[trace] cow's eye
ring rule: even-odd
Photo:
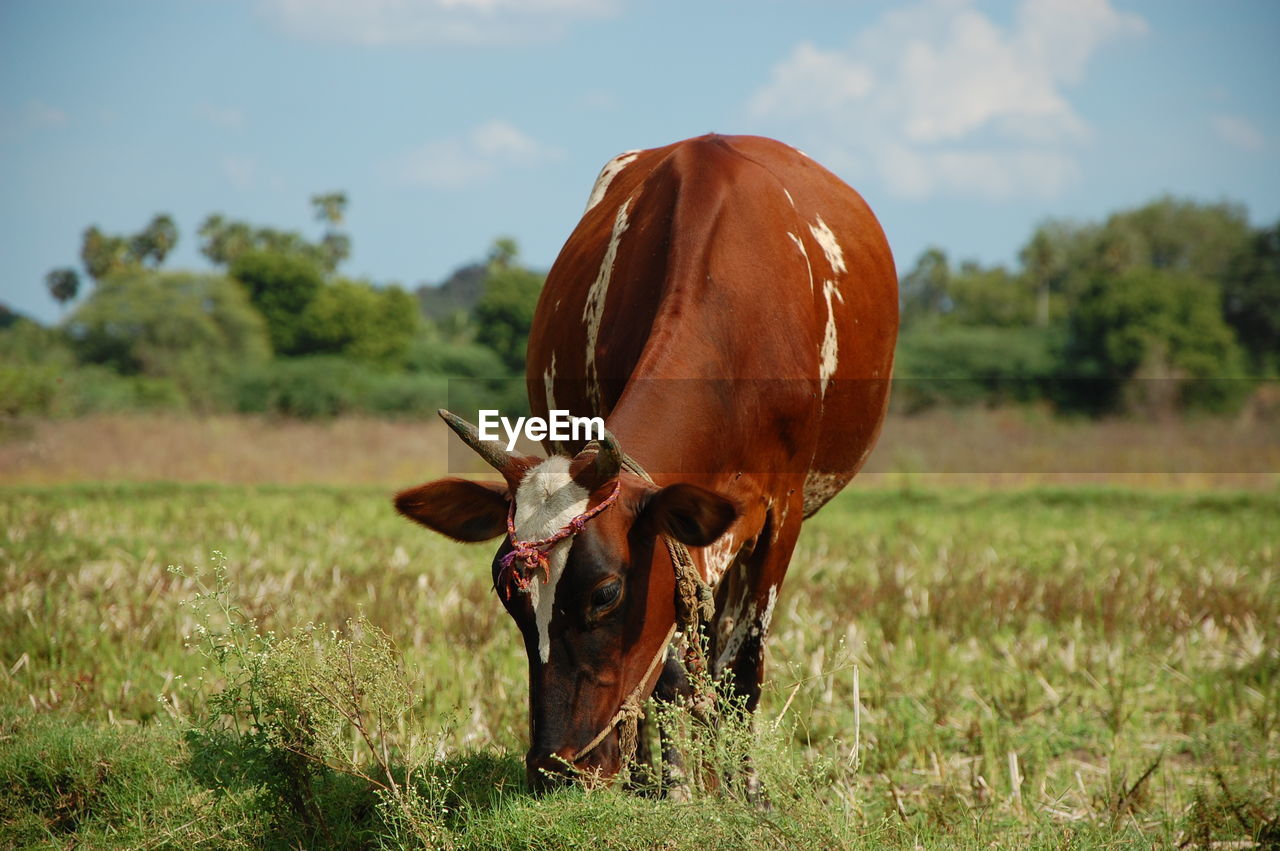
[[[591,592],[589,601],[590,607],[590,614],[594,617],[599,617],[613,610],[618,604],[622,597],[622,583],[618,580],[612,580],[597,586]]]

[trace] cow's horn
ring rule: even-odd
[[[518,482],[525,466],[523,457],[507,451],[496,441],[483,439],[473,424],[445,409],[439,409],[438,414],[455,433],[486,462],[510,481]]]
[[[583,454],[595,447],[595,459],[593,463],[591,477],[595,484],[601,484],[615,477],[618,473],[622,465],[623,453],[615,436],[606,427],[601,438],[590,443],[583,449]]]

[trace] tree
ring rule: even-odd
[[[262,249],[253,249],[238,253],[229,270],[231,276],[242,284],[250,301],[264,317],[272,348],[278,355],[301,354],[304,350],[303,334],[307,309],[325,284],[322,271],[314,260],[304,255],[274,252]]]
[[[519,252],[518,243],[514,238],[508,236],[496,238],[490,249],[487,260],[490,267],[506,268],[514,264]]]
[[[99,282],[112,275],[129,269],[137,265],[134,261],[129,249],[129,240],[123,237],[104,234],[96,225],[88,228],[83,232],[80,256],[85,268],[90,276],[95,282]]]
[[[75,269],[68,267],[51,270],[46,276],[46,285],[51,295],[60,306],[64,306],[69,302],[75,299],[78,293],[80,284],[79,276]]]
[[[249,226],[242,222],[229,222],[221,213],[208,215],[197,232],[201,240],[200,252],[215,265],[229,265],[244,252],[252,248],[252,236]]]
[[[311,203],[317,220],[331,228],[342,224],[348,199],[344,192],[332,192],[312,196]]]
[[[1204,204],[1166,196],[1134,210],[1124,211],[1111,215],[1099,233],[1099,253],[1104,268],[1118,273],[1140,266],[1169,271],[1190,273],[1208,281],[1222,281],[1240,255],[1247,251],[1250,232],[1245,209],[1235,204]]]
[[[514,240],[498,240],[490,254],[491,259],[483,294],[475,306],[474,315],[478,327],[476,340],[494,350],[513,374],[523,373],[527,353],[528,339],[533,316],[545,277],[516,263],[518,251]]]
[[[1223,308],[1226,321],[1234,328],[1243,347],[1248,353],[1252,368],[1258,373],[1273,375],[1280,373],[1280,221],[1273,226],[1257,231],[1251,240],[1250,249],[1238,259],[1226,277],[1223,289]]]
[[[161,265],[177,243],[178,235],[176,224],[170,215],[161,213],[155,216],[144,230],[132,237],[129,244],[130,256],[139,263],[144,263],[148,260],[152,260],[152,266],[157,267]]]
[[[82,235],[81,259],[90,277],[97,283],[108,276],[138,268],[150,261],[153,268],[160,266],[177,243],[178,231],[175,221],[168,213],[156,214],[143,230],[131,236],[107,235],[95,225],[86,229]]]
[[[944,251],[937,247],[930,247],[921,254],[914,268],[900,280],[900,293],[902,324],[907,325],[924,316],[940,314],[950,309],[949,287],[951,275],[948,259]]]
[[[270,355],[262,319],[236,283],[221,275],[155,271],[138,268],[105,279],[67,321],[67,330],[81,361],[105,365],[123,374],[172,379],[197,406],[211,406],[232,376],[244,366],[264,362]]]
[[[243,254],[254,251],[302,257],[316,264],[326,271],[332,271],[327,253],[317,245],[309,242],[300,233],[272,228],[251,226],[247,222],[228,220],[220,214],[212,214],[205,219],[198,232],[201,238],[201,252],[216,265],[225,266],[233,265]]]
[[[201,251],[214,265],[231,266],[242,255],[252,250],[301,257],[315,264],[326,274],[334,272],[338,265],[350,254],[350,238],[335,229],[343,220],[347,199],[343,192],[314,195],[311,201],[316,217],[329,226],[320,242],[312,242],[296,231],[254,226],[246,222],[228,219],[220,213],[211,214],[202,223],[198,232],[201,239]]]
[[[1015,276],[1002,266],[983,267],[976,263],[966,262],[951,276],[947,286],[950,310],[947,316],[952,323],[973,326],[1006,327],[1026,327],[1034,322],[1036,310],[1036,294],[1029,276]]]
[[[376,288],[366,282],[339,279],[319,290],[301,318],[297,354],[336,354],[384,367],[401,367],[422,322],[415,297],[398,287]]]
[[[337,230],[343,221],[348,200],[346,194],[341,191],[312,196],[311,201],[316,219],[326,226],[326,231],[319,244],[327,270],[333,271],[341,261],[346,259],[350,253],[350,241],[349,236]]]
[[[1242,357],[1233,333],[1222,317],[1217,285],[1188,272],[1138,267],[1117,275],[1097,274],[1068,319],[1067,340],[1064,349],[1064,371],[1071,376],[1089,380],[1077,388],[1073,404],[1099,410],[1113,409],[1122,402],[1122,390],[1143,387],[1136,395],[1165,397],[1182,406],[1222,407],[1235,401],[1242,386]],[[1132,386],[1135,379],[1153,379],[1153,383]]]

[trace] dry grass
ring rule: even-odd
[[[385,484],[412,482],[438,475],[446,467],[446,428],[438,421],[391,421],[352,417],[320,422],[229,415],[197,419],[173,416],[104,415],[72,420],[27,423],[9,428],[7,439],[0,443],[0,484],[58,484],[113,481],[122,482],[177,481],[234,484]]]
[[[1065,420],[1019,409],[995,410],[973,409],[891,417],[883,429],[881,440],[859,480],[860,484],[956,484],[981,487],[1044,485],[1111,485],[1191,490],[1203,488],[1268,489],[1280,482],[1280,424],[1272,418],[1136,420]]]
[[[1280,575],[1276,568],[1280,494],[1033,488],[996,492],[942,488],[884,489],[840,495],[807,525],[774,617],[759,729],[768,735],[756,763],[773,772],[774,820],[791,830],[782,847],[1214,847],[1214,843],[1274,842],[1280,803]],[[208,698],[201,656],[183,648],[199,625],[184,605],[198,588],[165,566],[208,564],[211,549],[227,552],[234,598],[263,630],[287,631],[304,623],[336,625],[362,615],[390,636],[417,686],[404,734],[439,738],[447,772],[485,780],[449,825],[459,847],[610,847],[656,847],[678,822],[684,847],[755,847],[771,841],[739,807],[674,807],[608,793],[534,801],[520,789],[520,756],[526,744],[526,665],[518,634],[490,588],[490,545],[466,547],[429,534],[394,516],[384,487],[145,485],[11,487],[0,491],[0,847],[6,844],[4,807],[33,824],[23,838],[51,831],[89,847],[142,845],[149,836],[171,835],[171,844],[259,847],[269,838],[270,807],[213,796],[190,769],[164,712],[198,712]],[[163,758],[131,770],[114,739],[149,733]],[[66,810],[67,766],[77,767],[79,804]],[[115,790],[151,795],[122,809]],[[238,840],[209,833],[223,824],[241,824]],[[789,796],[795,775],[806,779],[799,801]],[[33,791],[48,787],[50,802],[33,804]],[[494,773],[508,783],[493,794]]]
[[[13,425],[0,432],[0,484],[53,484],[114,481],[160,481],[401,486],[457,470],[447,457],[447,431],[439,421],[388,421],[351,417],[322,423],[226,415],[204,419],[119,415]],[[891,417],[859,483],[863,486],[946,485],[1001,487],[1053,484],[1112,484],[1126,487],[1268,489],[1280,482],[1280,424],[1263,418],[1176,420],[1162,422],[1058,420],[1032,412],[971,410]]]

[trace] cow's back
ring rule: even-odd
[[[744,454],[760,464],[803,474],[806,517],[843,487],[865,460],[883,420],[897,327],[897,294],[894,264],[882,231],[860,195],[794,148],[764,138],[707,136],[616,158],[602,173],[585,214],[551,269],[534,318],[529,347],[528,384],[534,414],[564,407],[579,415],[627,416],[625,401],[640,394],[667,401],[667,424],[710,469],[742,467]]]

